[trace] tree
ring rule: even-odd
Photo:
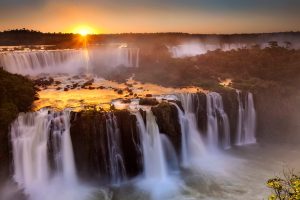
[[[272,191],[271,195],[269,196],[269,200],[300,200],[300,176],[295,174],[291,171],[287,173],[284,172],[284,178],[277,177],[275,178],[270,179],[267,181],[267,185]]]

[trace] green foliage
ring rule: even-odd
[[[278,178],[280,177],[270,179],[267,181],[267,185],[272,191],[271,195],[269,196],[269,200],[300,200],[300,176],[295,174],[291,172],[287,173],[284,173],[284,178]]]
[[[2,130],[6,130],[8,126],[13,120],[19,112],[25,112],[31,109],[32,102],[35,100],[37,94],[33,83],[28,79],[22,76],[14,74],[10,74],[2,69],[0,69],[0,127]]]
[[[219,78],[224,79],[229,78],[233,80],[234,87],[245,90],[257,90],[274,89],[284,91],[292,91],[299,88],[300,76],[300,50],[295,50],[278,46],[276,42],[271,42],[270,47],[262,49],[258,46],[254,46],[248,49],[240,49],[228,51],[215,50],[195,57],[174,59],[162,49],[157,48],[153,53],[159,55],[153,60],[149,60],[147,55],[146,60],[141,56],[141,67],[137,69],[135,78],[141,81],[158,83],[162,85],[179,87],[192,85],[214,90],[219,88]]]

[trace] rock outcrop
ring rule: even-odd
[[[180,150],[181,144],[181,131],[178,116],[178,112],[175,106],[171,104],[166,102],[163,102],[158,105],[154,107],[151,108],[152,111],[156,118],[160,133],[163,133],[167,135],[173,144],[177,152],[181,151]]]
[[[108,113],[100,111],[82,111],[77,113],[72,112],[71,117],[71,126],[70,130],[74,151],[75,161],[79,175],[84,178],[93,178],[97,177],[102,180],[105,180],[111,177],[107,177],[109,169],[108,158],[108,136],[106,119]],[[117,120],[118,126],[120,133],[120,147],[123,153],[123,159],[127,176],[132,177],[140,173],[142,169],[142,159],[139,136],[136,127],[136,120],[134,115],[131,115],[129,111],[123,110],[115,110],[117,111],[112,111]]]

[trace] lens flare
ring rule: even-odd
[[[95,30],[95,29],[88,26],[78,26],[72,30],[73,33],[80,34],[82,36],[86,36],[90,34],[96,34],[99,32]]]

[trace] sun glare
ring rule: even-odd
[[[89,31],[85,29],[82,29],[81,31],[80,29],[78,33],[82,36],[87,36],[85,35],[89,34]]]
[[[96,30],[90,27],[86,26],[79,26],[75,28],[71,31],[74,33],[79,34],[82,36],[86,36],[90,34],[96,34],[97,32]]]

